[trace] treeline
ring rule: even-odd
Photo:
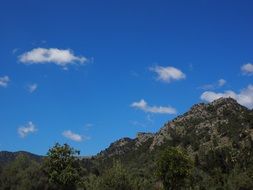
[[[224,189],[231,190],[249,190],[253,189],[253,172],[252,155],[248,156],[246,162],[243,157],[241,161],[235,160],[234,152],[228,148],[224,149],[217,149],[210,152],[204,159],[197,156],[193,157],[188,155],[186,151],[177,147],[166,148],[161,151],[154,157],[150,157],[147,167],[135,167],[127,165],[126,160],[118,159],[111,160],[111,162],[104,162],[103,166],[95,160],[85,160],[79,159],[79,152],[68,145],[55,144],[48,152],[47,156],[40,162],[33,161],[24,155],[20,155],[12,162],[0,168],[0,189],[3,190],[150,190],[168,190],[191,189],[201,190],[210,189],[220,190]]]

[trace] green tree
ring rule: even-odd
[[[187,186],[187,180],[190,179],[191,173],[191,171],[193,167],[193,163],[191,159],[187,156],[188,155],[178,148],[167,148],[166,150],[162,152],[157,161],[157,172],[156,172],[158,177],[162,182],[165,190],[175,190],[180,189],[183,187]]]
[[[72,148],[68,145],[67,144],[61,145],[57,142],[48,152],[44,162],[44,170],[47,176],[48,176],[49,182],[55,184],[59,186],[59,189],[65,190],[71,190],[76,189],[76,187],[80,180],[81,172],[81,168],[79,164],[79,161],[77,157],[80,153],[80,152]]]
[[[98,187],[99,190],[131,190],[133,189],[131,183],[130,178],[127,171],[122,165],[121,163],[117,161],[118,162],[114,162],[113,166],[104,173],[101,177]]]
[[[8,164],[4,167],[0,177],[0,189],[4,189],[9,190],[7,189],[16,190],[54,190],[53,186],[50,187],[46,182],[48,181],[41,171],[41,167],[40,163],[34,161],[24,155],[19,155],[15,160]]]

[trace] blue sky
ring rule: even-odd
[[[208,102],[220,97],[232,97],[249,108],[253,108],[253,23],[253,2],[249,0],[236,1],[220,0],[177,0],[173,1],[163,0],[123,0],[119,1],[79,0],[2,0],[0,8],[0,129],[0,150],[7,150],[11,151],[24,150],[39,154],[45,154],[49,148],[56,142],[67,143],[80,150],[82,155],[89,155],[96,154],[117,139],[127,136],[134,138],[137,132],[156,132],[165,122],[186,111],[194,104],[200,102]]]

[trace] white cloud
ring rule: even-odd
[[[27,90],[31,93],[32,93],[37,90],[38,86],[35,82],[34,84],[30,84],[27,86]]]
[[[236,92],[229,90],[231,91],[226,91],[222,93],[218,93],[210,91],[203,92],[200,98],[205,101],[210,102],[211,102],[216,99],[223,97],[230,97],[236,100],[237,100],[237,102],[244,106],[245,106],[251,109],[253,108],[253,85],[248,85],[248,87],[244,89],[243,89],[238,93],[234,93]]]
[[[74,63],[78,63],[82,64],[88,61],[88,59],[82,56],[78,56],[74,55],[72,51],[70,49],[66,49],[48,48],[50,49],[42,48],[35,48],[30,51],[26,52],[19,56],[19,61],[25,64],[38,64],[53,63],[57,65],[61,66],[65,68],[66,66]]]
[[[171,66],[165,67],[160,66],[156,66],[149,69],[157,74],[157,80],[159,80],[169,83],[174,80],[178,80],[185,79],[186,77],[186,75],[180,70],[174,67],[169,67]]]
[[[0,87],[7,87],[9,82],[10,82],[10,78],[7,76],[2,76],[4,77],[0,77]]]
[[[223,79],[219,79],[218,82],[218,86],[221,87],[225,85],[226,84],[226,80]]]
[[[177,112],[175,108],[171,107],[155,106],[149,106],[145,100],[142,99],[138,102],[133,102],[131,105],[131,107],[141,110],[145,112],[151,113],[166,114],[176,114],[176,112]]]
[[[241,68],[242,73],[246,75],[252,75],[253,73],[253,64],[251,63],[246,63],[248,64],[244,64]]]
[[[18,128],[18,134],[19,134],[21,138],[25,138],[28,134],[36,132],[37,130],[34,124],[33,124],[30,120],[27,124]]]
[[[220,79],[216,82],[211,84],[206,84],[200,87],[199,88],[199,89],[206,90],[213,90],[224,86],[227,82],[225,79]]]
[[[89,137],[83,136],[79,134],[75,133],[70,130],[67,130],[63,132],[62,135],[67,138],[74,141],[79,142],[80,142],[84,140],[88,140],[91,138]]]

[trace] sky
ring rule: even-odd
[[[253,106],[253,1],[247,0],[106,0],[2,0],[0,8],[0,144],[0,150],[16,151],[23,150],[42,155],[46,154],[49,148],[57,142],[66,143],[81,151],[81,155],[94,155],[107,147],[114,141],[123,137],[134,138],[138,132],[157,132],[166,122],[187,111],[193,104],[201,102],[210,102],[221,97],[233,97],[241,104],[252,110]]]

